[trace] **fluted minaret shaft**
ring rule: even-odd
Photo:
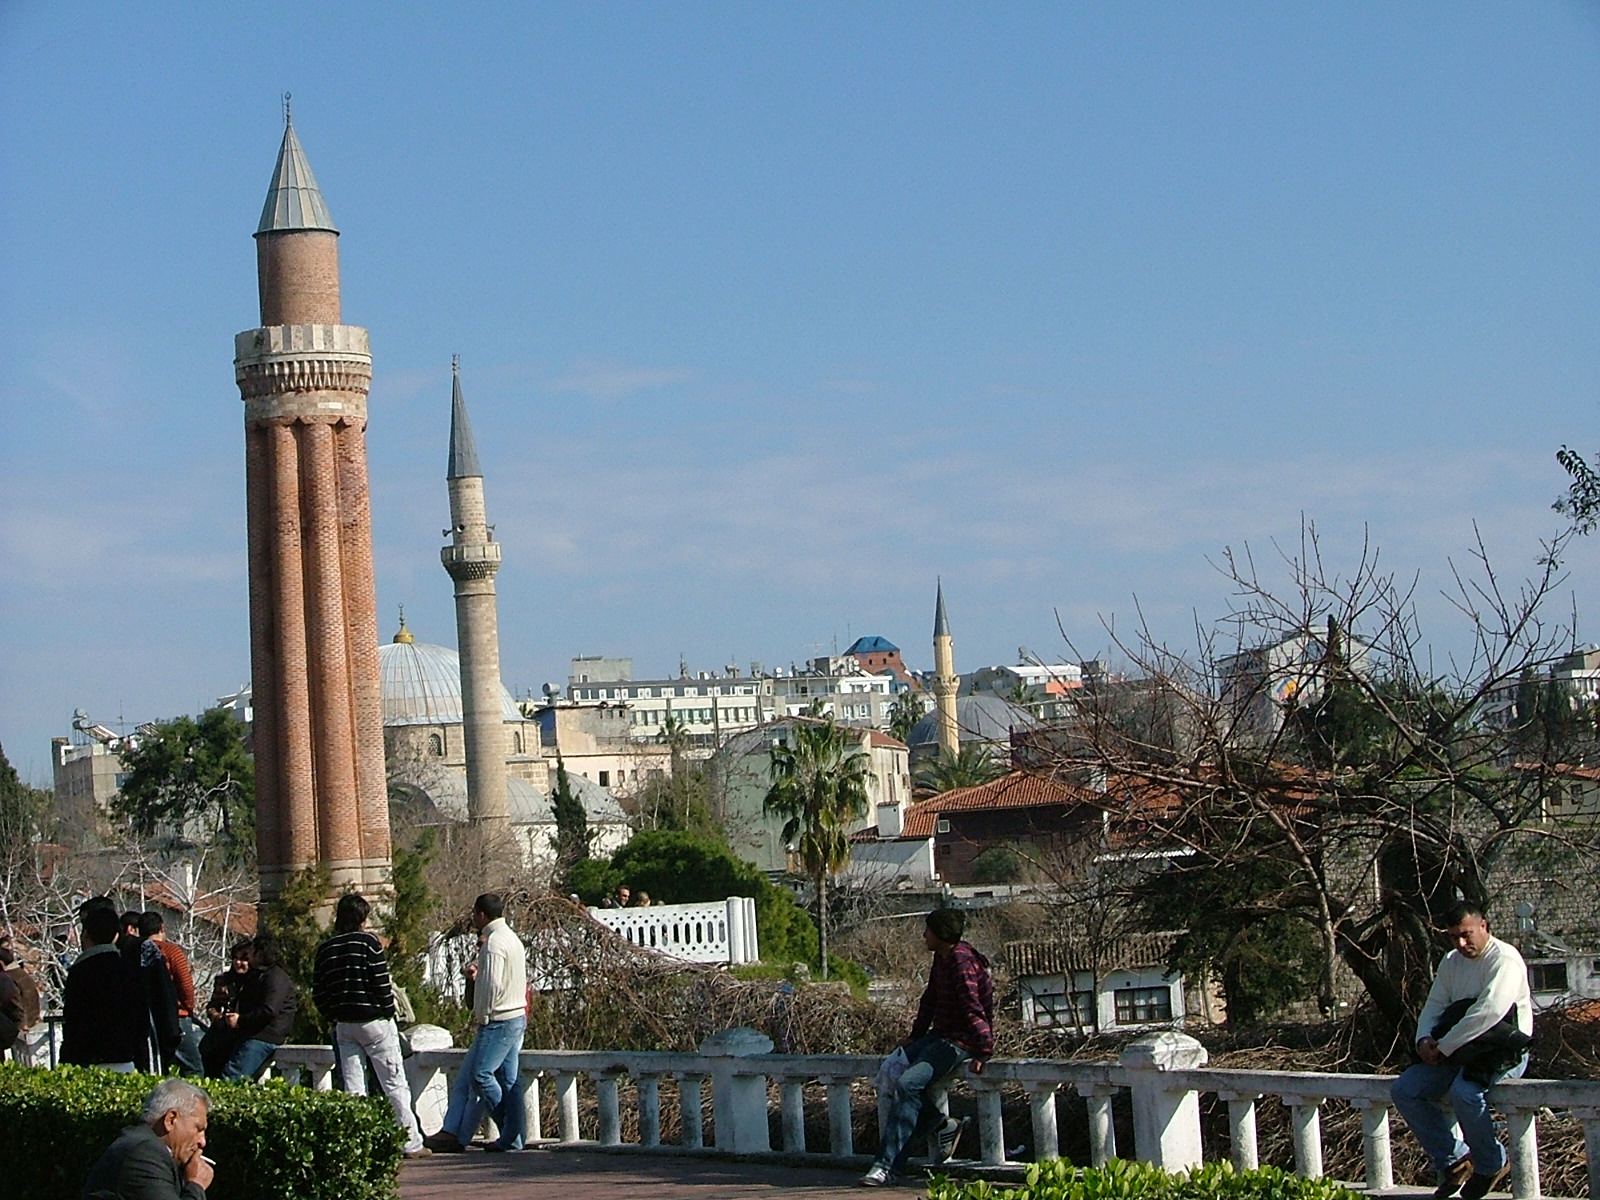
[[[336,233],[292,126],[287,127],[257,235],[261,326],[236,335],[236,377],[245,406],[247,499],[258,858],[263,902],[276,897],[289,875],[319,864],[328,867],[335,892],[351,885],[370,892],[387,889],[390,854],[365,441],[371,366],[367,330],[341,324]]]
[[[942,591],[942,581],[938,584],[934,630],[934,672],[933,689],[935,694],[939,742],[941,753],[952,758],[958,754],[960,741],[956,699],[959,686],[959,678],[955,672],[952,641]]]
[[[474,823],[502,830],[508,826],[505,731],[498,649],[497,607],[494,577],[501,564],[501,545],[494,541],[487,520],[482,475],[461,389],[458,366],[453,366],[451,437],[447,479],[451,518],[451,544],[441,549],[441,560],[454,583],[463,708],[469,814]]]

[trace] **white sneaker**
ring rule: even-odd
[[[890,1173],[887,1167],[881,1164],[874,1163],[858,1181],[857,1185],[861,1187],[882,1187],[890,1182]]]

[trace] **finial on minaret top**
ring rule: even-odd
[[[283,109],[284,124],[286,128],[292,125],[291,107],[292,93],[286,90],[281,97]]]
[[[460,383],[458,355],[452,355],[453,381],[450,444],[447,472],[447,480],[483,476],[468,418]]]

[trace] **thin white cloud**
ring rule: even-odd
[[[639,392],[686,382],[694,377],[694,373],[684,368],[644,367],[597,360],[578,360],[564,374],[545,385],[552,392],[581,394],[596,402],[615,402]]]

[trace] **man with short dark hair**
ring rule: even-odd
[[[83,1200],[204,1200],[215,1171],[204,1155],[210,1102],[207,1092],[181,1079],[164,1079],[146,1097],[139,1125],[128,1126],[91,1169],[82,1194]]]
[[[125,959],[135,970],[143,988],[147,1018],[146,1047],[138,1062],[140,1069],[159,1074],[164,1072],[182,1038],[182,1032],[178,1016],[178,997],[165,959],[143,930],[144,913],[129,911],[121,915],[117,944]]]
[[[186,951],[166,936],[164,916],[158,911],[148,910],[140,915],[139,930],[142,937],[160,953],[172,984],[179,1037],[177,1044],[164,1059],[164,1066],[178,1065],[184,1074],[197,1075],[202,1073],[203,1067],[199,1052],[200,1031],[193,1020],[197,1005],[192,969]]]
[[[517,1083],[520,1048],[526,1025],[527,981],[525,947],[503,919],[503,900],[498,894],[486,893],[476,899],[472,919],[480,934],[480,951],[470,977],[474,980],[473,1011],[477,1029],[452,1091],[443,1128],[424,1142],[434,1152],[460,1152],[472,1138],[485,1106],[501,1130],[497,1141],[485,1148],[492,1151],[520,1150],[524,1143],[525,1115]]]
[[[933,954],[928,980],[910,1034],[902,1043],[910,1061],[892,1090],[888,1117],[876,1159],[859,1181],[861,1187],[881,1187],[904,1171],[911,1145],[931,1133],[943,1114],[926,1100],[930,1089],[968,1063],[973,1074],[981,1073],[985,1062],[993,1053],[993,987],[987,959],[962,938],[965,916],[957,909],[941,908],[929,913],[925,920],[924,944]],[[960,1123],[946,1118],[938,1131],[938,1158],[949,1159],[962,1128]]]
[[[1525,1051],[1534,1027],[1527,968],[1516,948],[1491,936],[1482,906],[1463,902],[1446,912],[1446,934],[1455,947],[1440,964],[1418,1023],[1416,1051],[1421,1061],[1407,1068],[1391,1087],[1392,1101],[1434,1164],[1437,1179],[1436,1200],[1447,1200],[1459,1190],[1464,1200],[1481,1200],[1510,1174],[1507,1155],[1497,1136],[1485,1091],[1502,1079],[1520,1077],[1528,1065]],[[1447,1095],[1455,1118],[1448,1118],[1440,1102]]]
[[[146,1055],[148,1021],[144,993],[136,970],[117,949],[119,918],[111,901],[102,897],[86,901],[79,910],[83,950],[68,971],[63,992],[64,1030],[61,1059],[62,1063],[100,1066],[129,1074]]]
[[[403,1152],[408,1159],[429,1155],[412,1108],[412,1098],[404,1068],[395,1017],[396,1009],[389,969],[379,940],[364,928],[371,908],[359,893],[342,895],[335,910],[334,934],[319,946],[314,962],[313,999],[324,1019],[334,1024],[334,1038],[346,1091],[356,1095],[366,1095],[365,1062],[370,1062],[377,1082],[407,1137]]]

